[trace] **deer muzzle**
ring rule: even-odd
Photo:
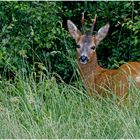
[[[88,61],[88,57],[84,55],[82,55],[82,57],[81,55],[79,59],[81,64],[86,64]]]

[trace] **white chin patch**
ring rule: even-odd
[[[82,64],[87,64],[88,61],[83,61],[85,62],[81,61],[79,62]]]

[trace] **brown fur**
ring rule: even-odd
[[[110,96],[110,92],[122,98],[127,94],[129,89],[131,85],[132,80],[136,85],[136,86],[140,87],[140,63],[138,62],[129,62],[125,64],[124,64],[117,69],[115,70],[111,70],[105,69],[99,66],[97,62],[96,49],[96,48],[102,39],[103,40],[106,36],[109,28],[109,24],[107,24],[101,28],[95,36],[87,35],[81,35],[80,31],[77,28],[71,21],[68,21],[68,28],[70,33],[75,40],[77,44],[81,47],[77,48],[77,58],[79,63],[79,67],[81,74],[87,89],[90,95],[95,95]],[[89,59],[84,64],[79,61],[79,60],[82,55],[86,56]],[[91,48],[95,45],[95,50]]]

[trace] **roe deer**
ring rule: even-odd
[[[112,91],[113,94],[117,95],[117,97],[122,98],[126,96],[131,85],[130,79],[132,79],[136,85],[136,86],[140,87],[140,63],[138,62],[129,62],[120,66],[119,68],[115,70],[111,70],[105,69],[99,66],[97,62],[97,60],[96,49],[100,42],[101,41],[105,38],[108,32],[110,26],[108,22],[106,25],[99,29],[96,35],[92,35],[92,34],[96,20],[96,15],[95,18],[94,18],[90,34],[86,34],[85,32],[84,23],[84,15],[82,18],[82,33],[78,30],[76,26],[72,21],[68,20],[67,23],[68,29],[71,35],[75,40],[77,45],[77,58],[81,76],[84,82],[89,93],[89,95],[102,95],[108,96],[110,92],[108,91]]]

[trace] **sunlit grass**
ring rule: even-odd
[[[137,95],[134,102],[129,104],[129,103],[121,106],[117,106],[111,99],[105,98],[98,100],[92,97],[87,96],[87,93],[82,84],[82,82],[78,82],[77,84],[67,84],[60,79],[58,83],[56,80],[56,75],[48,76],[42,74],[38,82],[33,75],[28,76],[19,73],[13,84],[8,81],[0,81],[0,138],[139,138],[140,136],[140,106],[139,99],[140,91],[135,87],[130,91]],[[131,93],[129,97],[131,103]]]

